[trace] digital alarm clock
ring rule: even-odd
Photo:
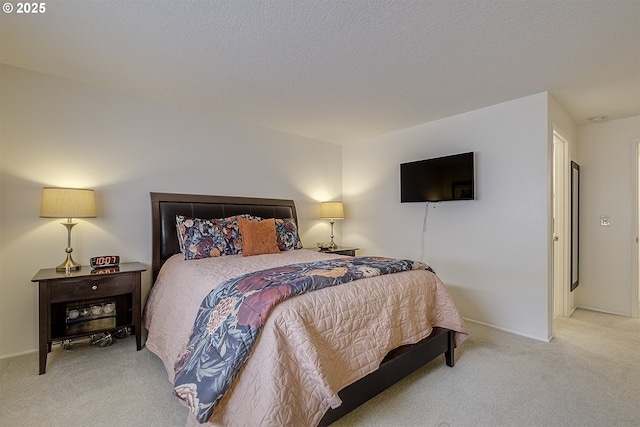
[[[120,264],[120,257],[115,255],[110,256],[99,256],[90,258],[90,265],[92,269],[96,269],[116,267]]]

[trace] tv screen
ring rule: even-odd
[[[458,200],[473,200],[475,196],[475,189],[474,152],[459,154],[400,164],[400,180],[401,202],[432,202]]]

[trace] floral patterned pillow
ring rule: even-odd
[[[302,249],[302,244],[298,234],[297,228],[293,218],[288,218],[284,219],[276,219],[276,233],[278,246],[281,251],[285,251],[297,249]]]
[[[242,253],[242,239],[237,219],[240,217],[251,219],[256,218],[249,215],[243,215],[217,219],[209,219],[189,218],[178,214],[176,218],[177,232],[180,248],[184,255],[186,260],[198,259],[226,255],[234,255]]]
[[[180,246],[186,260],[198,259],[212,257],[216,257],[224,254],[225,246],[225,242],[222,235],[217,230],[214,224],[214,220],[205,220],[197,218],[188,218],[177,214],[176,220],[178,239]]]
[[[243,218],[252,219],[253,217],[246,215],[238,215],[240,216],[235,216],[218,220],[217,227],[218,230],[222,235],[225,241],[226,245],[224,252],[225,255],[236,255],[242,253],[242,237],[238,222],[238,218],[243,217]]]

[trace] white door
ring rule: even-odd
[[[555,316],[567,317],[571,315],[570,276],[570,255],[569,251],[570,221],[569,199],[570,171],[569,145],[568,141],[554,125],[553,134],[553,145],[554,149],[553,160],[553,280],[554,312]]]

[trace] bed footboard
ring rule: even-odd
[[[382,362],[378,370],[361,379],[337,393],[343,402],[340,407],[329,410],[320,421],[319,426],[327,426],[348,413],[435,358],[444,354],[447,366],[453,367],[455,362],[454,357],[454,331],[442,328],[433,328],[431,335],[416,344],[403,346],[391,351]]]

